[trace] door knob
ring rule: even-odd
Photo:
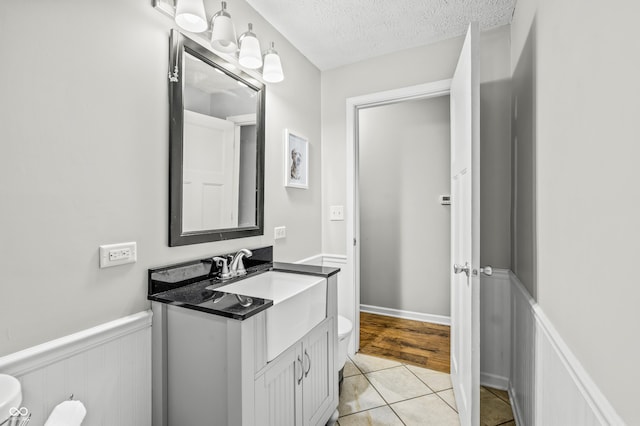
[[[483,273],[488,276],[492,276],[493,272],[492,266],[488,265],[484,267],[482,267],[480,268],[480,272]]]
[[[466,262],[464,266],[463,266],[456,264],[453,265],[455,275],[456,274],[458,274],[464,272],[468,277],[470,273],[470,266],[468,262]]]

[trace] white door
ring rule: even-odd
[[[452,209],[451,256],[454,267],[451,277],[451,377],[462,426],[479,425],[480,332],[479,325],[479,307],[480,213],[479,187],[480,171],[479,145],[480,141],[479,108],[478,26],[473,22],[469,27],[451,85],[450,99],[451,105],[451,180]]]
[[[239,135],[233,122],[186,110],[184,110],[184,135],[183,204],[183,232],[203,230],[233,228],[237,227],[238,219],[239,158]]]

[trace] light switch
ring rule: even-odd
[[[124,243],[105,245],[101,245],[99,249],[100,255],[100,268],[106,268],[136,262],[137,260],[137,242],[127,242],[129,243]]]
[[[330,220],[333,221],[343,221],[344,219],[344,206],[339,205],[341,206],[330,206]]]

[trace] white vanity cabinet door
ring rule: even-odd
[[[257,424],[272,426],[312,426],[323,425],[327,422],[323,417],[334,400],[334,369],[333,360],[334,318],[325,320],[294,345],[271,362],[265,370],[255,381],[255,403]]]
[[[333,372],[333,347],[331,343],[333,338],[333,317],[326,320],[307,335],[303,341],[303,364],[305,371],[303,382],[303,405],[304,425],[313,425],[324,424],[326,420],[322,421],[321,417],[326,411],[333,399],[334,388],[332,384],[330,372]]]
[[[297,343],[273,360],[264,372],[255,381],[255,394],[256,424],[268,426],[293,426],[302,424],[302,378],[304,373],[301,366],[302,354],[301,344]]]

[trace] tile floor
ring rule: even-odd
[[[380,426],[400,426],[459,425],[458,417],[449,374],[439,372],[399,362],[362,354],[357,354],[346,362],[339,406],[340,416],[338,422],[340,426],[355,426],[359,425]],[[481,387],[481,422],[482,426],[515,425],[506,392]]]

